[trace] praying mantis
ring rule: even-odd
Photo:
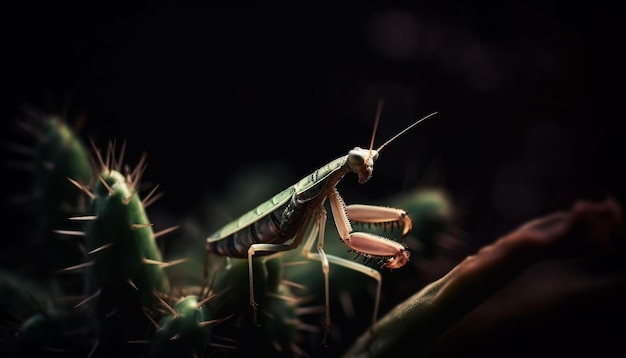
[[[404,243],[382,236],[366,232],[353,231],[351,221],[357,222],[401,226],[404,238],[412,228],[411,219],[403,209],[362,204],[346,205],[336,187],[346,174],[352,172],[358,175],[358,183],[363,184],[370,180],[374,168],[374,164],[383,148],[410,129],[438,113],[433,112],[410,125],[377,148],[373,149],[375,135],[382,109],[382,99],[378,104],[373,132],[369,149],[355,147],[345,155],[331,161],[210,235],[206,241],[206,256],[212,253],[223,256],[248,259],[250,304],[253,310],[253,323],[257,324],[258,305],[255,300],[253,286],[253,258],[280,254],[297,248],[304,242],[302,250],[304,256],[321,262],[325,289],[325,327],[322,343],[326,344],[331,322],[329,308],[329,279],[330,263],[348,268],[363,273],[377,282],[372,320],[372,328],[377,318],[381,292],[382,280],[380,272],[367,265],[329,254],[324,251],[324,233],[327,215],[324,203],[328,200],[336,228],[342,241],[355,253],[368,259],[376,259],[381,268],[399,269],[409,261],[410,253]],[[311,250],[317,238],[317,254]]]

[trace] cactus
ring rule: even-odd
[[[33,221],[36,225],[30,225],[28,229],[35,232],[25,240],[20,240],[20,244],[26,245],[31,244],[43,254],[34,261],[38,264],[29,269],[39,276],[58,281],[68,290],[73,289],[73,293],[77,293],[78,288],[68,286],[72,283],[53,276],[56,270],[81,257],[80,244],[75,237],[60,237],[54,232],[59,230],[72,231],[80,229],[80,224],[66,219],[72,216],[79,215],[85,210],[85,203],[80,192],[66,179],[70,177],[84,183],[90,183],[94,176],[91,158],[82,138],[64,117],[46,114],[33,108],[26,108],[24,117],[19,122],[20,128],[28,134],[32,142],[26,147],[16,151],[27,156],[30,180],[35,204],[32,208],[36,215]],[[49,255],[53,251],[56,255]]]
[[[105,161],[100,157],[101,172],[91,193],[80,182],[72,181],[87,193],[91,199],[82,217],[78,218],[84,220],[84,229],[88,264],[85,275],[85,291],[95,324],[97,340],[106,346],[117,347],[124,344],[129,340],[145,339],[150,331],[151,325],[144,312],[154,310],[158,301],[157,294],[169,292],[170,285],[161,254],[157,246],[154,233],[138,191],[140,177],[144,168],[139,165],[135,171],[123,175],[117,167],[111,167],[110,163],[115,163],[113,156],[114,146],[111,146]]]
[[[47,289],[41,284],[20,274],[15,273],[9,270],[0,270],[0,320],[1,336],[5,337],[10,335],[22,324],[24,319],[40,311],[41,307],[46,307],[46,297]]]
[[[160,326],[150,340],[150,357],[195,357],[200,356],[206,352],[211,339],[212,325],[216,323],[211,318],[211,313],[203,301],[196,295],[189,295],[191,296],[181,297],[177,303],[172,307],[163,301],[170,314],[162,318],[159,324]]]
[[[55,116],[45,116],[40,126],[35,149],[35,160],[34,186],[40,190],[40,226],[44,234],[51,235],[53,230],[64,229],[70,230],[76,227],[66,219],[70,216],[81,213],[84,209],[80,195],[67,180],[68,176],[82,183],[92,182],[93,172],[89,154],[82,140],[64,120]]]
[[[24,353],[41,354],[45,352],[54,351],[63,352],[69,354],[87,354],[87,342],[81,342],[85,345],[75,344],[83,339],[83,332],[86,329],[84,312],[62,307],[64,308],[56,308],[49,311],[35,313],[25,320],[16,334],[16,341],[19,352]]]
[[[86,318],[84,310],[74,309],[65,302],[61,296],[52,294],[55,289],[28,277],[3,270],[0,274],[0,338],[0,351],[17,355],[26,353],[39,355],[51,351],[70,353],[80,353],[81,348],[86,355],[87,350],[75,343],[82,340],[84,331],[88,330],[88,326],[84,323]]]
[[[37,132],[38,146],[34,158],[39,168],[57,169],[36,171],[36,189],[46,198],[38,211],[45,232],[37,230],[38,242],[46,242],[50,231],[84,241],[72,242],[74,252],[82,244],[86,247],[81,256],[57,254],[60,248],[44,253],[58,260],[49,276],[59,277],[58,267],[65,267],[62,286],[56,281],[33,281],[10,270],[0,273],[1,326],[0,352],[2,356],[24,354],[51,355],[155,357],[244,357],[262,355],[289,357],[333,356],[354,357],[384,357],[404,354],[405,348],[420,356],[440,356],[450,351],[445,342],[460,332],[469,315],[533,264],[556,258],[575,258],[593,252],[602,244],[610,249],[621,225],[621,205],[614,201],[577,203],[570,210],[552,214],[529,222],[462,261],[447,273],[425,284],[422,264],[441,256],[441,238],[451,233],[454,224],[453,203],[442,188],[412,189],[380,203],[405,209],[413,219],[413,232],[404,240],[412,252],[410,264],[393,273],[382,271],[383,287],[380,316],[371,328],[374,280],[364,274],[330,264],[330,334],[327,346],[320,346],[324,320],[325,288],[320,262],[303,258],[299,248],[278,255],[257,257],[253,259],[254,297],[258,306],[256,326],[249,297],[248,259],[228,259],[212,255],[204,262],[205,228],[225,222],[215,214],[216,199],[210,202],[212,213],[201,217],[202,225],[187,225],[186,237],[161,252],[156,239],[174,228],[155,232],[146,210],[157,188],[144,196],[140,181],[145,168],[145,155],[131,172],[116,153],[112,142],[103,157],[93,143],[95,160],[88,159],[77,134],[60,120],[45,116]],[[325,252],[350,259],[355,257],[340,240],[331,220],[326,229]],[[268,177],[259,183],[234,180],[238,187],[253,188],[256,199],[272,194]],[[226,206],[232,212],[239,203],[245,208],[255,203],[235,200],[240,190],[234,188]],[[74,286],[81,286],[81,297],[75,297]],[[80,268],[84,275],[65,275]],[[398,239],[397,232],[383,232]]]
[[[414,227],[410,235],[417,239],[417,247],[415,251],[413,262],[419,260],[419,257],[432,258],[437,254],[437,249],[439,240],[443,234],[450,232],[453,226],[454,221],[453,204],[447,192],[441,188],[421,188],[411,191],[407,191],[387,201],[392,205],[404,209],[412,219]]]
[[[273,356],[293,356],[299,349],[297,342],[301,338],[298,333],[298,299],[284,282],[282,257],[273,258],[262,257],[253,260],[254,295],[258,308],[257,326],[253,324],[253,317],[254,311],[250,305],[249,294],[249,268],[247,259],[228,259],[226,265],[221,269],[216,271],[216,277],[213,285],[216,298],[209,303],[213,310],[229,316],[225,321],[215,328],[215,335],[228,337],[236,343],[236,355],[247,356],[254,354],[267,354]],[[222,349],[222,353],[233,354],[232,348]]]

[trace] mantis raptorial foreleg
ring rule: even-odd
[[[330,263],[348,268],[365,274],[376,280],[377,284],[372,323],[375,323],[377,316],[378,306],[380,298],[382,280],[379,272],[365,265],[343,258],[326,254],[323,248],[326,219],[327,217],[326,210],[322,207],[318,212],[314,222],[313,227],[303,247],[303,255],[308,258],[321,261],[322,266],[322,270],[324,277],[325,303],[325,330],[323,340],[325,345],[330,327],[330,314],[329,279]],[[316,237],[318,241],[317,248],[317,253],[311,252],[311,248]],[[331,207],[334,205],[331,199]]]
[[[345,206],[345,210],[350,219],[364,223],[381,224],[397,224],[402,226],[402,237],[406,236],[412,229],[412,222],[410,218],[404,210],[395,208],[362,204],[353,204]]]
[[[381,236],[363,232],[354,232],[348,216],[344,202],[337,190],[334,188],[329,191],[328,197],[335,224],[341,239],[355,252],[366,257],[385,258],[383,267],[402,265],[408,260],[408,252],[403,244]],[[326,211],[322,205],[317,212],[313,227],[303,246],[303,255],[309,258],[319,260],[322,264],[325,283],[325,306],[326,310],[324,343],[330,326],[329,299],[329,262],[338,265],[363,273],[376,281],[377,286],[375,296],[371,327],[373,327],[378,315],[382,284],[381,274],[376,270],[368,266],[343,258],[326,254],[323,248],[325,227],[327,216]],[[402,221],[410,229],[410,219],[403,210],[365,205],[361,205],[351,212],[359,221],[379,223],[383,222]],[[318,254],[310,252],[316,236],[318,241],[317,249]],[[383,218],[379,218],[376,213],[382,214]]]

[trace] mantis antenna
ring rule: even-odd
[[[384,101],[383,99],[379,99],[376,113],[374,126],[373,130],[367,158],[366,162],[368,161],[371,156],[372,151],[373,149],[374,141],[378,125],[380,120],[382,109],[383,103],[384,105]]]
[[[420,119],[409,126],[388,140],[379,147],[378,147],[377,151],[379,152],[387,145],[412,128],[418,124],[431,117],[437,114],[439,112],[434,112]],[[375,122],[378,123],[378,120]],[[373,142],[373,137],[372,140]]]

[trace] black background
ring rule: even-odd
[[[249,164],[267,161],[287,163],[293,170],[293,178],[285,178],[284,186],[357,145],[368,147],[377,99],[386,99],[377,144],[421,116],[436,111],[440,113],[384,150],[367,193],[382,196],[423,183],[426,172],[438,172],[436,183],[447,187],[464,203],[483,212],[494,210],[494,188],[500,173],[513,171],[534,200],[527,208],[511,190],[506,202],[520,201],[518,212],[504,215],[515,223],[546,211],[569,206],[578,197],[621,196],[620,125],[624,111],[620,100],[624,96],[622,31],[615,9],[534,1],[515,5],[476,6],[467,4],[380,6],[357,3],[310,2],[300,3],[137,5],[102,3],[97,6],[54,5],[18,7],[4,14],[4,134],[11,140],[11,122],[21,115],[21,104],[28,103],[48,111],[64,113],[68,119],[87,118],[83,136],[94,138],[102,148],[112,138],[128,141],[130,162],[144,150],[150,155],[146,177],[159,182],[168,193],[164,199],[179,212],[197,199],[196,193],[220,189],[235,173],[244,172]]]
[[[568,209],[576,199],[600,199],[611,195],[624,203],[624,166],[621,158],[624,86],[623,20],[616,6],[535,1],[512,4],[477,5],[460,2],[385,6],[358,2],[192,3],[149,5],[99,2],[88,7],[73,4],[19,5],[4,11],[2,25],[3,92],[2,141],[15,140],[15,122],[22,114],[21,105],[28,104],[75,119],[83,115],[87,123],[81,132],[103,147],[109,139],[128,140],[127,159],[135,163],[142,151],[147,152],[149,166],[143,178],[158,182],[165,193],[159,208],[173,216],[194,211],[202,199],[219,195],[233,179],[260,165],[285,165],[288,174],[276,179],[276,192],[355,146],[369,146],[377,99],[385,99],[376,146],[422,116],[437,110],[439,114],[404,135],[382,152],[371,182],[360,188],[348,177],[344,180],[346,200],[375,200],[422,185],[437,185],[449,191],[458,208],[458,227],[471,237],[476,248],[529,219],[554,210]],[[21,175],[3,167],[3,177],[21,190]],[[12,219],[13,207],[5,206],[6,218]],[[15,190],[5,190],[3,195],[12,196]]]

